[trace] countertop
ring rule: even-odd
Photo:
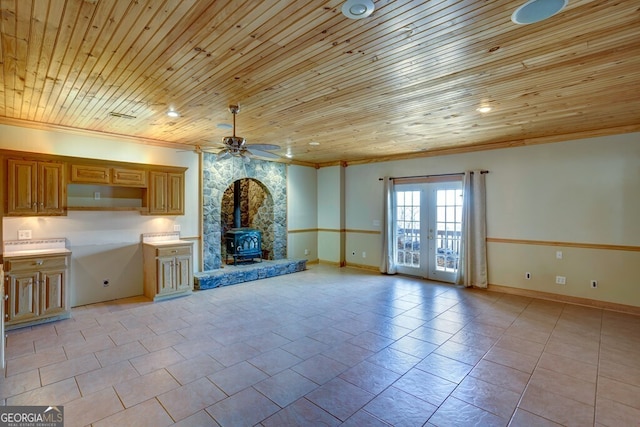
[[[68,247],[66,238],[45,238],[43,239],[28,239],[22,240],[4,241],[1,255],[3,259],[11,258],[26,257],[51,256],[56,255],[65,255],[72,254]]]
[[[64,255],[71,254],[71,250],[64,248],[55,248],[53,249],[40,249],[24,250],[7,252],[1,253],[0,257],[5,260],[9,258],[24,257],[32,257],[54,255]]]
[[[143,244],[147,245],[159,247],[177,245],[192,244],[193,242],[192,241],[184,240],[166,240],[164,241],[150,242],[146,242]]]

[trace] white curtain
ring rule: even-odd
[[[395,212],[395,192],[393,179],[389,177],[384,177],[384,181],[383,226],[383,244],[380,271],[387,274],[396,274],[395,253],[394,249],[395,241],[395,227],[396,223]]]
[[[488,279],[487,272],[486,231],[486,196],[485,175],[479,170],[465,171],[463,183],[463,199],[462,232],[460,256],[456,280],[456,284],[462,284],[466,287],[472,287],[487,288]]]

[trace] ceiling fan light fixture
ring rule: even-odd
[[[367,17],[371,15],[375,8],[374,4],[372,0],[347,0],[342,7],[342,11],[343,15],[350,19],[362,19]]]
[[[244,163],[249,163],[251,155],[265,158],[272,158],[277,159],[281,156],[264,150],[275,150],[280,149],[280,146],[273,144],[246,144],[245,138],[236,135],[236,115],[239,113],[240,109],[239,105],[229,105],[229,110],[233,116],[233,136],[226,136],[222,138],[222,143],[224,147],[218,154],[217,152],[216,160],[222,160],[231,157],[240,157]]]
[[[549,18],[563,10],[568,3],[568,0],[529,0],[514,11],[511,17],[512,22],[522,25],[535,23]]]

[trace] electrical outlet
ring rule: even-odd
[[[308,255],[309,254],[309,250],[307,249],[304,250],[304,255]]]
[[[565,285],[566,283],[566,277],[564,276],[556,276],[555,281],[556,285],[557,284]]]
[[[173,227],[173,231],[176,232],[180,232],[181,230],[181,225],[179,224],[174,224]]]
[[[529,279],[531,278],[531,274],[530,272],[526,272],[525,275],[525,279]]]
[[[590,283],[591,288],[597,288],[598,285],[597,280],[591,280]]]
[[[18,239],[21,240],[27,240],[32,238],[32,230],[18,230]]]
[[[95,193],[94,191],[94,200],[100,200],[101,198],[101,193],[96,191]]]
[[[560,260],[563,259],[563,252],[561,251],[556,251],[556,259]]]

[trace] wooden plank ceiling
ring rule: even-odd
[[[278,155],[292,154],[292,161],[323,166],[343,162],[353,163],[556,141],[640,130],[640,3],[636,0],[570,0],[567,9],[547,20],[530,26],[511,23],[511,13],[525,1],[495,0],[375,0],[376,11],[367,19],[349,20],[340,13],[343,0],[1,0],[0,123],[31,127],[95,132],[150,143],[193,149],[197,146],[218,147],[222,137],[232,132],[219,126],[233,121],[227,105],[240,103],[236,133],[253,143],[281,145]],[[483,114],[477,111],[480,106],[491,106],[493,111]],[[175,119],[165,115],[172,108],[181,115]]]

